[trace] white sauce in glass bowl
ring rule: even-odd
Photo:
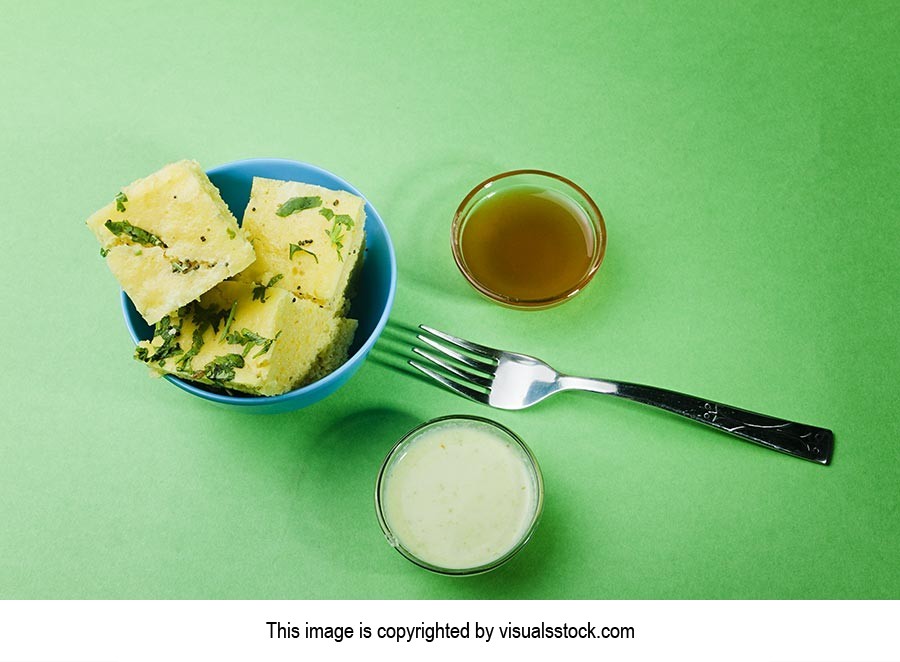
[[[519,544],[530,531],[540,504],[540,477],[526,451],[513,439],[489,423],[466,419],[449,419],[424,428],[403,443],[385,469],[380,488],[381,507],[385,522],[396,542],[418,559],[438,568],[457,570],[481,567],[501,558]]]

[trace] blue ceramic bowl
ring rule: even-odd
[[[366,248],[357,293],[352,302],[349,316],[360,321],[348,361],[332,373],[313,383],[277,396],[228,395],[202,384],[186,381],[171,375],[163,377],[188,393],[220,405],[253,413],[277,413],[295,410],[322,400],[343,385],[360,367],[386,324],[395,294],[397,275],[395,253],[387,230],[377,210],[366,200]],[[348,191],[366,199],[357,189],[341,178],[320,168],[304,163],[280,159],[248,159],[219,166],[206,172],[212,183],[217,186],[224,200],[240,223],[248,202],[253,176],[297,181]],[[142,318],[124,291],[121,296],[126,325],[135,343],[152,338],[153,330]]]

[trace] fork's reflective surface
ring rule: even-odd
[[[527,355],[495,349],[462,339],[424,325],[419,326],[425,333],[417,336],[429,349],[414,347],[413,351],[441,370],[410,360],[411,365],[456,393],[493,407],[513,410],[528,407],[559,391],[574,389],[609,394],[657,407],[729,433],[770,449],[822,464],[829,463],[833,448],[833,434],[830,430],[776,418],[668,390],[638,384],[562,375],[539,359]]]

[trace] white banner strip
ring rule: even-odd
[[[520,656],[562,656],[595,660],[683,660],[813,662],[897,662],[900,658],[896,629],[900,619],[900,603],[872,601],[531,601],[355,601],[249,601],[245,602],[185,601],[0,601],[0,662],[174,661],[233,660],[260,662],[268,661],[389,659],[394,660],[505,660]]]

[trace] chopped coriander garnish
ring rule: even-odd
[[[232,305],[226,321],[222,336],[225,337],[227,336],[231,325],[233,321],[236,310],[237,305],[237,301],[234,301]]]
[[[312,240],[306,240],[300,242],[296,244],[293,243],[289,244],[289,259],[292,259],[296,252],[301,252],[306,253],[312,256],[318,265],[318,259],[317,255],[313,252],[305,248],[304,245],[312,244]]]
[[[267,284],[259,284],[252,289],[252,300],[258,300],[263,303],[266,301],[266,290],[274,286],[277,282],[283,278],[283,274],[277,274],[271,278]]]
[[[227,335],[227,341],[232,344],[238,344],[244,346],[243,356],[247,356],[250,350],[255,346],[259,346],[262,348],[252,357],[255,358],[266,353],[280,334],[280,330],[273,339],[266,338],[248,329],[244,328],[239,332],[233,332]]]
[[[201,264],[197,261],[188,259],[183,260],[173,259],[171,263],[173,273],[184,273],[199,269]]]
[[[198,376],[203,376],[214,382],[227,382],[233,380],[235,376],[235,368],[242,368],[245,364],[242,354],[230,353],[213,358],[199,373],[194,373]]]
[[[344,236],[341,230],[341,224],[335,222],[335,223],[330,230],[325,230],[325,234],[329,237],[331,243],[336,249],[339,261],[343,261],[341,250],[343,249],[343,245],[342,241]]]
[[[230,239],[234,239],[236,238],[236,234],[234,230],[229,227],[225,229]]]
[[[160,337],[164,340],[161,345],[155,348],[153,354],[149,354],[148,348],[140,347],[135,351],[135,357],[145,362],[159,362],[161,366],[164,365],[165,359],[169,357],[178,355],[184,353],[178,343],[178,339],[182,327],[173,325],[170,316],[165,316],[154,326],[154,338]]]
[[[326,229],[325,232],[329,238],[332,245],[336,248],[339,260],[343,261],[342,253],[344,236],[341,230],[341,225],[351,229],[354,225],[352,217],[346,214],[340,214],[336,215],[333,210],[327,207],[324,207],[318,211],[325,219],[333,222],[331,229]],[[334,204],[339,203],[336,199]]]
[[[203,335],[205,331],[205,327],[201,326],[194,329],[192,336],[192,344],[189,350],[181,357],[176,364],[177,369],[184,372],[192,372],[191,363],[194,356],[198,354],[204,343]]]
[[[160,319],[154,326],[153,338],[160,337],[165,339],[174,336],[173,329],[178,329],[171,323],[171,317],[167,315]]]
[[[214,334],[218,332],[219,325],[229,313],[211,304],[209,308],[205,308],[196,300],[190,304],[192,311],[192,321],[196,326],[192,335],[192,346],[176,364],[177,369],[184,372],[192,372],[191,360],[199,353],[205,342],[203,337],[208,329],[212,328]]]
[[[124,202],[128,202],[128,199],[124,192],[120,192],[115,198],[116,206],[117,211],[124,212],[126,209]]]
[[[167,249],[167,245],[157,236],[141,228],[135,226],[126,220],[116,222],[111,220],[106,220],[105,227],[116,236],[125,236],[137,243],[146,246],[159,246]]]
[[[110,250],[102,247],[100,249],[100,256],[104,258],[109,254]]]
[[[289,199],[277,208],[276,214],[280,217],[286,217],[294,213],[321,206],[322,200],[320,196],[302,196]]]
[[[267,339],[262,348],[251,358],[256,358],[266,353],[270,348],[273,343],[278,339],[281,334],[281,330],[279,330],[273,339]]]
[[[192,321],[196,326],[201,327],[205,331],[206,328],[212,327],[214,333],[218,333],[219,325],[228,317],[229,312],[212,305],[205,309],[197,300],[191,303],[192,311]]]

